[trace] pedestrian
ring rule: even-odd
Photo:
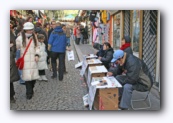
[[[50,35],[55,28],[56,26],[56,21],[52,20],[54,21],[51,21],[51,26],[50,24],[51,28],[48,32],[48,41],[50,36]],[[50,71],[52,69],[51,60],[51,51],[47,50],[48,55],[47,62],[49,66]]]
[[[50,36],[48,43],[48,48],[51,52],[51,60],[53,71],[52,79],[57,78],[57,63],[56,61],[58,57],[59,59],[59,63],[58,67],[59,79],[61,81],[63,80],[64,68],[65,60],[64,62],[65,57],[65,53],[67,41],[66,40],[66,35],[63,31],[61,25],[60,21],[59,23],[58,21],[57,26],[53,31]]]
[[[121,45],[120,49],[127,53],[132,54],[133,54],[133,52],[130,46],[131,44],[130,45],[131,41],[131,40],[130,36],[127,36],[123,37],[121,42],[122,46]]]
[[[15,62],[16,49],[16,45],[15,40],[10,37],[11,38],[10,41],[10,102],[13,103],[15,102],[15,97],[14,99],[15,92],[13,83],[19,80],[20,78],[20,76],[19,76],[17,68]]]
[[[123,76],[122,73],[119,75],[117,75],[115,76],[118,81],[120,82],[123,87],[122,89],[119,89],[120,103],[119,107],[124,110],[128,110],[131,104],[132,91],[135,90],[144,92],[145,91],[149,91],[152,86],[153,82],[152,77],[150,73],[146,64],[141,60],[135,56],[131,54],[129,54],[121,50],[117,50],[114,54],[111,62],[115,62],[121,66],[123,66],[118,69],[122,69],[123,68],[122,72],[124,72]],[[108,72],[107,76],[112,76],[113,74],[112,72]]]
[[[81,34],[80,39],[81,44],[84,44],[84,36],[85,30],[82,24],[80,30]]]
[[[32,24],[33,20],[33,17],[32,16],[28,16],[26,19],[25,24],[27,22],[31,22]]]
[[[45,23],[44,26],[44,30],[46,33],[47,38],[48,37],[48,33],[50,29],[50,24],[49,23]]]
[[[39,57],[38,53],[39,55],[38,43],[37,39],[34,33],[33,34],[34,26],[31,22],[27,22],[24,24],[23,31],[22,30],[21,34],[16,40],[16,45],[17,49],[20,49],[20,57],[22,57],[27,47],[29,46],[29,47],[24,58],[24,67],[22,71],[22,78],[25,82],[26,88],[26,97],[27,99],[31,99],[34,93],[33,89],[35,84],[36,80],[40,78],[38,72],[38,68],[37,64]],[[30,45],[27,44],[31,43],[30,44]]]
[[[94,42],[93,48],[97,50],[99,50],[94,54],[97,55],[99,57],[103,57],[105,53],[105,50],[104,52],[103,47],[104,41],[102,41],[102,45],[96,42],[95,44]]]
[[[102,58],[101,55],[99,58],[103,65],[108,69],[109,69],[111,61],[112,60],[114,51],[110,44],[111,43],[105,42],[103,45],[104,54]]]
[[[47,62],[47,55],[46,48],[44,43],[45,37],[43,34],[39,34],[37,35],[38,43],[38,47],[40,51],[38,65],[39,74],[40,78],[37,80],[42,81],[43,80],[44,81],[48,81],[48,78],[47,80],[45,70],[48,69],[47,64],[46,60]]]
[[[78,25],[76,32],[76,38],[77,36],[76,44],[79,45],[80,44],[80,40],[81,36],[80,27]]]

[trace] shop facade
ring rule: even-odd
[[[131,47],[133,51],[133,54],[141,59],[146,63],[149,68],[150,72],[151,72],[156,85],[160,88],[160,12],[156,10],[125,10],[123,11],[119,11],[111,15],[112,22],[111,25],[112,29],[110,31],[113,33],[110,33],[110,42],[115,50],[119,49],[121,45],[121,40],[124,36],[129,35],[131,38]]]

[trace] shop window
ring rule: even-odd
[[[134,56],[135,54],[138,58],[139,56],[139,47],[140,33],[140,11],[138,10],[133,10],[132,15],[133,15],[132,22],[133,26],[132,27],[132,49],[134,53]]]
[[[120,35],[121,30],[120,29],[120,15],[121,17],[120,13],[115,15],[114,14],[113,21],[113,48],[115,49],[119,49],[120,47],[121,42]]]

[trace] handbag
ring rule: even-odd
[[[17,60],[16,65],[19,70],[22,70],[24,66],[24,57],[32,41],[32,39],[31,39],[24,52],[23,56]]]

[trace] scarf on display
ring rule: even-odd
[[[130,47],[130,43],[126,43],[120,47],[121,50],[125,50],[126,48]]]

